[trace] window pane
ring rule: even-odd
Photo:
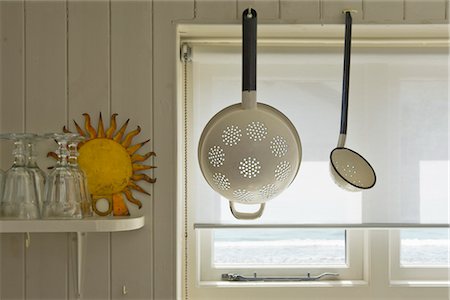
[[[214,232],[214,239],[213,260],[215,265],[233,265],[237,264],[250,265],[346,265],[346,237],[345,230],[301,229],[216,229]]]
[[[401,257],[400,261],[403,266],[449,266],[449,230],[445,229],[407,229],[405,230],[401,230]]]

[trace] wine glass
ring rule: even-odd
[[[72,170],[68,163],[68,159],[69,153],[68,148],[69,136],[64,133],[51,133],[44,136],[54,139],[58,144],[58,148],[56,152],[58,159],[57,163],[54,169],[48,174],[45,186],[45,193],[42,214],[43,218],[82,219],[80,188],[77,175]]]
[[[79,167],[78,162],[78,155],[79,157],[78,148],[78,144],[86,139],[85,138],[75,133],[68,133],[69,142],[68,146],[69,154],[68,162],[72,172],[77,176],[80,190],[81,207],[82,211],[83,217],[91,216],[93,215],[92,206],[92,202],[89,190],[88,191],[87,177],[84,171]]]
[[[38,135],[33,138],[27,139],[27,151],[28,149],[27,156],[28,154],[27,160],[27,167],[32,174],[35,182],[36,188],[38,195],[38,203],[40,211],[42,212],[42,206],[44,194],[44,191],[46,175],[38,166],[36,160],[37,151],[36,150],[36,142],[43,139],[43,137]]]
[[[38,200],[38,194],[33,175],[27,166],[27,149],[26,149],[28,141],[36,137],[36,134],[18,133],[13,133],[9,134],[4,134],[0,135],[0,138],[12,140],[14,141],[14,148],[13,152],[14,158],[14,162],[11,168],[6,172],[4,190],[0,206],[0,211],[2,216],[6,217],[24,219],[38,219],[40,216]]]

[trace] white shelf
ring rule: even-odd
[[[26,232],[30,233],[43,232],[51,233],[49,232],[112,232],[136,230],[143,227],[145,223],[145,219],[144,216],[137,216],[133,217],[92,217],[78,220],[58,219],[21,220],[13,219],[0,219],[0,233],[15,233]]]

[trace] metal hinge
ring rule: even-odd
[[[252,281],[274,281],[278,282],[283,281],[314,281],[319,280],[325,277],[337,277],[340,275],[337,273],[323,273],[319,275],[315,276],[311,276],[310,272],[309,274],[308,272],[306,276],[292,277],[258,277],[256,273],[255,272],[253,277],[246,277],[238,274],[228,273],[226,274],[222,274],[222,280],[227,281],[247,281],[245,282]]]
[[[192,59],[192,49],[187,43],[183,43],[181,46],[180,51],[180,58],[182,62],[190,62]]]

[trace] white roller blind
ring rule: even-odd
[[[449,223],[449,146],[448,49],[420,48],[354,48],[352,54],[347,147],[360,153],[371,163],[377,174],[377,184],[370,190],[356,193],[342,190],[333,183],[329,173],[329,153],[336,145],[339,132],[342,79],[342,48],[328,48],[258,47],[258,101],[271,105],[286,115],[298,129],[303,149],[303,157],[298,175],[290,187],[278,197],[267,202],[265,212],[259,220],[241,221],[234,219],[229,210],[228,202],[213,191],[202,177],[197,158],[197,146],[203,128],[213,115],[227,106],[241,101],[241,50],[239,46],[193,46],[192,72],[188,79],[192,92],[188,105],[189,142],[188,153],[188,189],[189,209],[194,212],[194,223],[231,224],[347,224],[374,223]],[[256,210],[258,206],[238,205],[239,210],[248,211]]]

